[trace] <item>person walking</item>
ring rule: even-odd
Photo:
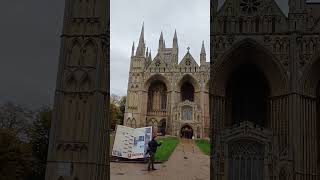
[[[160,142],[161,143],[157,143],[156,139],[155,141],[156,135],[154,135],[151,141],[149,141],[148,145],[148,149],[147,153],[150,155],[148,165],[148,170],[149,172],[151,167],[153,171],[154,170],[157,170],[154,168],[155,154],[159,145],[160,147],[162,143]]]

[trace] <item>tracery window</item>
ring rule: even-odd
[[[192,118],[193,110],[191,106],[184,106],[181,108],[182,114],[182,120],[192,120]]]
[[[165,84],[160,81],[155,81],[150,87],[148,93],[148,112],[155,111],[164,111],[166,110],[167,96],[167,89],[165,85]]]

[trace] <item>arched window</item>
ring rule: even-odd
[[[269,87],[266,79],[263,73],[253,64],[244,64],[239,66],[235,69],[230,78],[228,82],[227,90],[227,94],[228,98],[232,99],[231,108],[231,118],[232,124],[238,124],[243,121],[250,121],[254,123],[264,127],[268,125],[267,117],[268,113],[267,108],[269,92]]]
[[[183,106],[181,109],[182,113],[181,111],[182,114],[181,119],[184,120],[192,120],[193,118],[192,119],[193,111],[193,110],[191,106]]]
[[[148,101],[147,108],[148,112],[157,111],[166,111],[167,97],[167,90],[166,86],[163,82],[159,81],[154,81],[149,88],[148,93]]]
[[[192,101],[194,101],[194,88],[192,84],[188,82],[185,82],[181,87],[181,100],[183,101],[187,100]]]

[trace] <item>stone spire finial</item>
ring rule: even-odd
[[[147,46],[146,54],[146,58],[148,58],[148,48]]]
[[[174,49],[178,49],[178,40],[176,30],[175,31],[173,41],[173,47]]]
[[[139,40],[139,42],[136,53],[137,56],[144,56],[145,52],[145,47],[144,32],[144,23],[143,23],[141,32]]]
[[[201,54],[206,54],[204,43],[204,41],[202,41],[202,43]]]
[[[203,65],[206,63],[206,53],[204,43],[204,41],[202,41],[202,46],[200,56],[200,64]]]
[[[134,41],[132,47],[132,52],[131,56],[134,56],[135,46]]]
[[[159,42],[159,46],[158,50],[159,52],[163,50],[164,50],[165,46],[165,41],[164,40],[162,30],[160,35]]]

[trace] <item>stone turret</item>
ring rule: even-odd
[[[204,44],[204,40],[202,43],[202,46],[200,56],[200,64],[202,65],[206,64],[206,53]]]
[[[146,45],[145,47],[144,32],[144,25],[143,23],[141,33],[140,35],[139,42],[136,53],[136,56],[140,56],[140,57],[145,55],[145,49]]]

